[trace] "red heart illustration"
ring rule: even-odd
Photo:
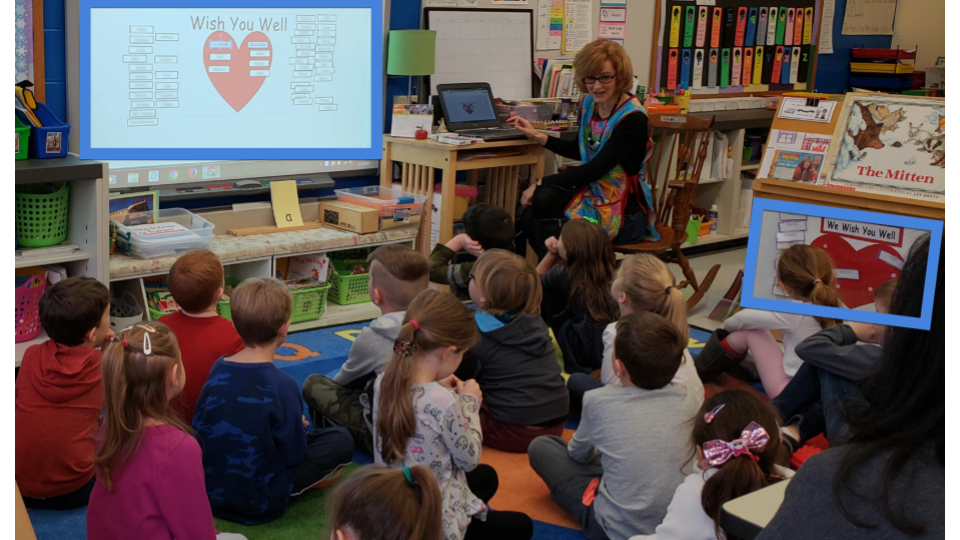
[[[844,237],[834,234],[823,234],[815,239],[811,245],[823,249],[832,258],[835,269],[854,269],[859,271],[860,280],[837,279],[834,285],[844,305],[850,309],[873,303],[875,289],[885,282],[900,276],[900,269],[889,264],[879,257],[880,253],[884,252],[899,261],[903,260],[900,254],[893,248],[885,244],[872,244],[858,250],[854,249]]]
[[[272,45],[268,37],[262,32],[249,33],[239,46],[228,32],[218,31],[211,34],[204,43],[203,51],[205,68],[210,79],[216,89],[227,103],[238,113],[249,102],[258,91],[269,73],[272,63]]]

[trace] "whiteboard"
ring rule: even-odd
[[[435,74],[430,78],[431,94],[436,95],[438,84],[485,82],[490,84],[495,97],[506,99],[523,99],[533,97],[533,10],[503,10],[427,9],[425,24],[426,28],[437,31]]]
[[[653,47],[652,40],[656,0],[628,0],[626,17],[627,31],[623,45],[632,62],[634,74],[638,77],[639,84],[649,87],[650,64]],[[491,9],[533,9],[536,17],[540,1],[530,0],[524,4],[513,5],[509,2],[497,2],[493,0],[463,0],[459,3],[470,8]],[[573,59],[573,55],[562,55],[560,49],[554,50],[534,50],[533,61],[539,58],[552,59],[564,58]],[[591,19],[593,38],[596,38],[596,28],[600,19],[601,0],[591,0],[592,10]],[[421,8],[458,5],[457,0],[421,0]],[[427,24],[424,16],[423,28]]]

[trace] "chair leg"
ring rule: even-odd
[[[719,264],[715,265],[710,269],[702,282],[698,284],[695,273],[689,264],[689,262],[682,252],[680,244],[673,244],[671,250],[675,256],[686,280],[694,288],[694,293],[687,301],[687,305],[688,311],[692,310],[699,302],[707,291],[708,291],[720,268]]]

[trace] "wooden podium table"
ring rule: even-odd
[[[476,186],[479,169],[487,170],[485,202],[502,206],[513,218],[517,202],[520,170],[523,165],[530,165],[530,180],[535,181],[543,177],[545,149],[536,142],[527,139],[493,142],[459,146],[445,144],[430,140],[419,140],[383,135],[383,158],[381,164],[381,186],[392,187],[394,162],[401,164],[401,190],[426,196],[427,200],[422,216],[417,246],[426,257],[431,249],[431,212],[437,169],[441,174],[441,203],[439,209],[439,236],[435,240],[441,244],[452,238],[456,175],[458,171],[468,171],[468,183]]]

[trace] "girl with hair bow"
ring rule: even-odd
[[[719,526],[720,511],[723,505],[730,500],[749,494],[793,475],[792,471],[775,465],[780,449],[779,427],[780,421],[776,408],[746,391],[737,390],[726,390],[715,395],[705,401],[699,413],[694,419],[692,438],[696,451],[694,470],[677,489],[662,524],[656,528],[655,534],[647,536],[635,536],[630,540],[724,540],[726,536]]]

